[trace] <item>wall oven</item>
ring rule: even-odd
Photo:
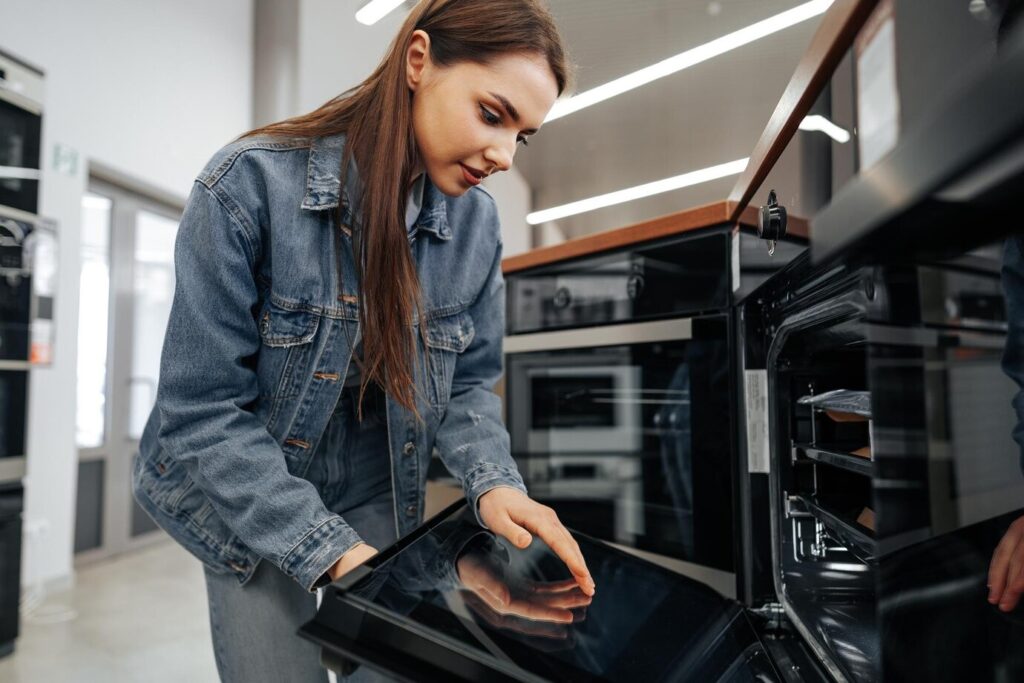
[[[28,375],[34,361],[44,360],[49,363],[54,311],[51,281],[44,289],[46,294],[41,294],[35,273],[42,270],[42,280],[51,280],[55,269],[55,227],[51,221],[8,207],[0,207],[0,482],[20,480],[25,468]]]
[[[508,334],[505,340],[505,408],[513,455],[532,497],[554,507],[566,526],[630,549],[668,560],[670,565],[714,581],[726,593],[735,594],[733,488],[735,483],[730,346],[732,324],[726,312],[737,293],[800,252],[794,243],[782,244],[776,257],[765,261],[754,237],[721,225],[589,257],[584,257],[507,274]]]
[[[43,76],[42,72],[0,51],[0,204],[32,213],[38,212],[39,184],[41,165],[41,136],[43,109]]]

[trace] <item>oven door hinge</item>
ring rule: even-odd
[[[766,620],[771,626],[780,627],[786,620],[785,611],[780,603],[770,602],[758,607],[749,609],[752,613]]]

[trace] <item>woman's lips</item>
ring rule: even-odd
[[[479,184],[481,179],[471,171],[464,165],[460,163],[461,168],[465,179],[471,186],[475,186]]]

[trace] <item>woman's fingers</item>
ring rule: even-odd
[[[576,578],[583,591],[589,595],[594,595],[595,585],[578,545],[558,519],[556,513],[550,508],[528,500],[529,504],[511,511],[511,518],[514,523],[538,535],[565,564]]]
[[[515,523],[506,511],[502,514],[499,514],[496,519],[489,520],[488,524],[493,532],[502,536],[519,548],[525,548],[529,546],[532,540],[530,533],[523,527]]]
[[[988,579],[989,595],[988,599],[991,604],[1000,604],[1003,598],[1003,594],[1008,582],[1011,559],[1020,549],[1022,535],[1024,535],[1024,517],[1020,517],[1012,523],[997,546],[990,564]]]
[[[1008,569],[1006,573],[1006,583],[999,602],[999,609],[1005,612],[1013,610],[1017,605],[1024,590],[1024,546],[1018,543],[1010,560]]]

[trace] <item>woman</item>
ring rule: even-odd
[[[366,81],[311,113],[253,131],[219,151],[199,175],[182,218],[176,248],[177,285],[165,341],[157,402],[143,435],[133,481],[136,498],[161,526],[204,563],[217,665],[223,680],[326,680],[315,647],[295,636],[296,629],[315,614],[315,590],[356,566],[421,523],[427,466],[435,449],[461,483],[480,523],[522,548],[537,534],[563,559],[586,597],[595,589],[579,548],[551,510],[529,499],[513,461],[493,386],[501,374],[504,305],[500,236],[494,201],[478,184],[484,176],[510,168],[516,147],[536,131],[567,83],[567,65],[556,27],[538,0],[422,0],[409,15],[382,63]]]

